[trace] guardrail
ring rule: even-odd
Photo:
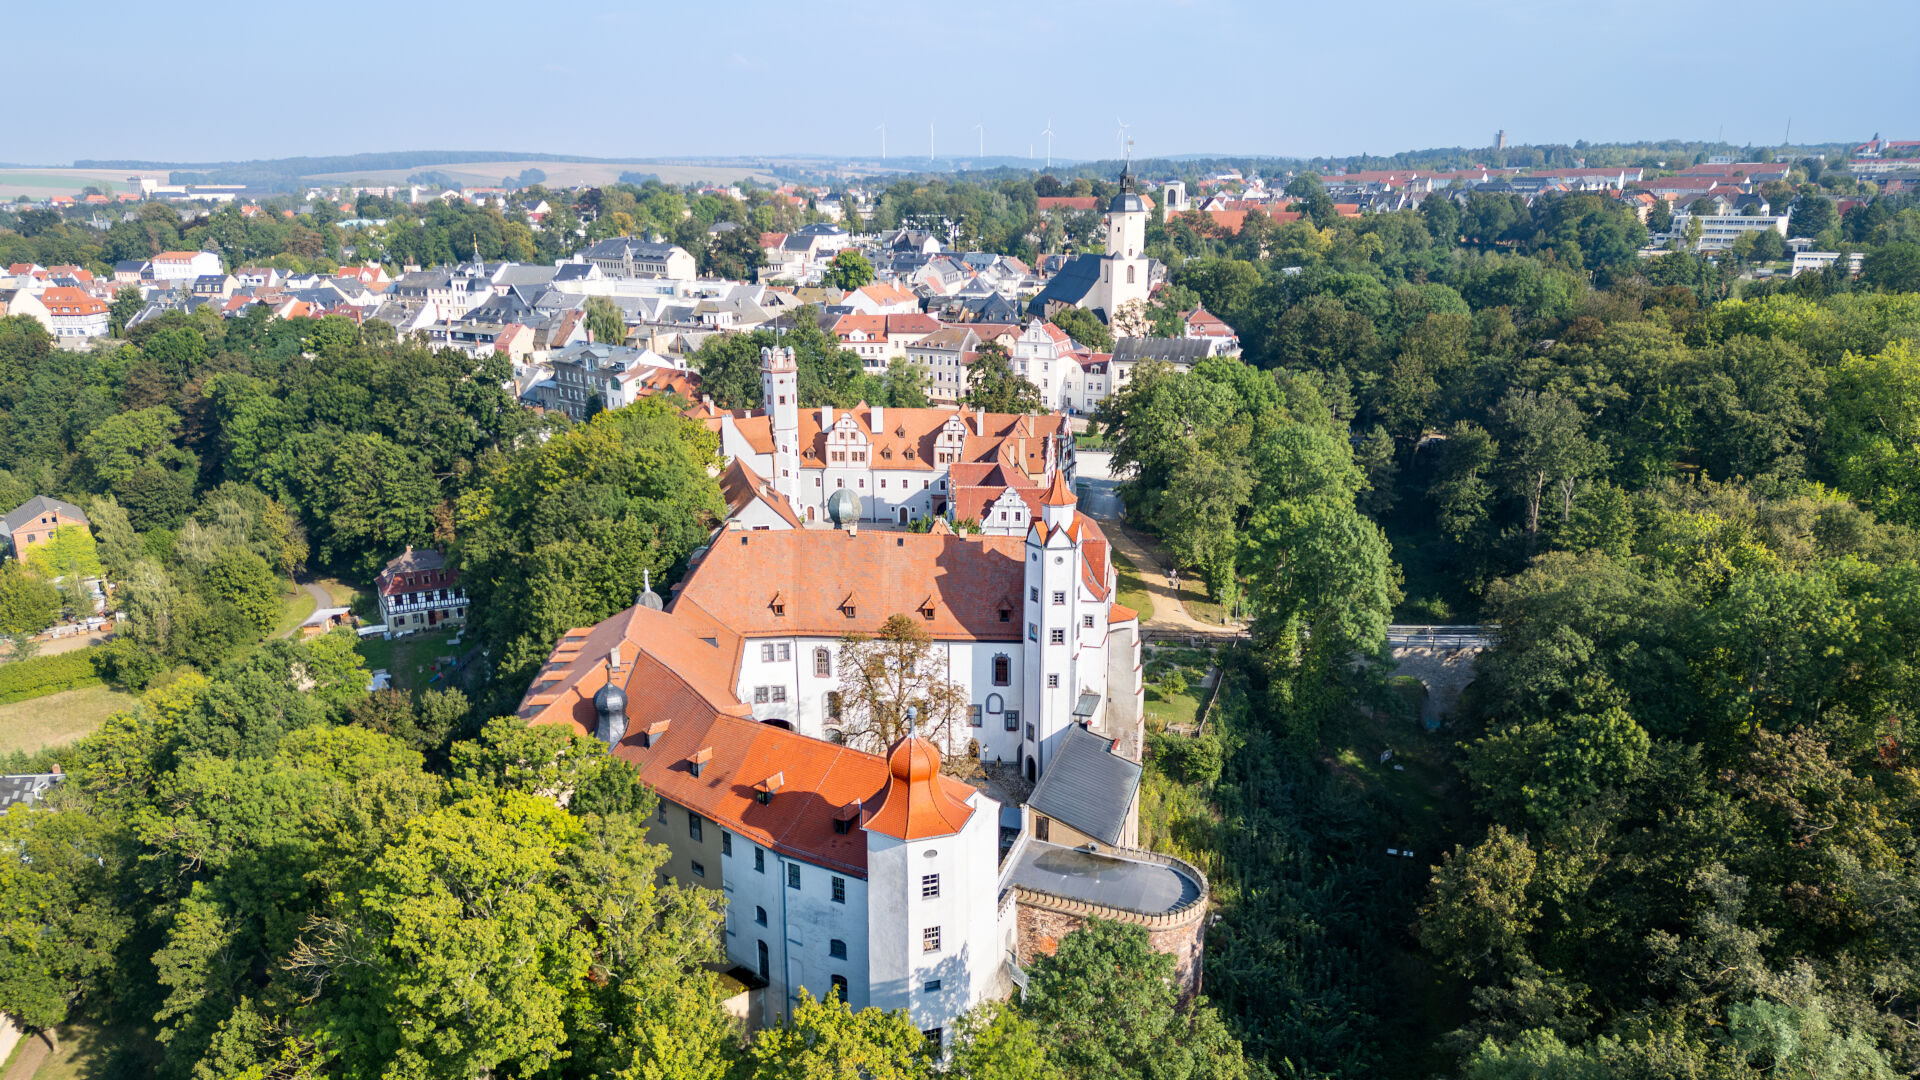
[[[1399,646],[1449,648],[1490,648],[1498,642],[1500,627],[1496,624],[1461,624],[1457,625],[1390,625],[1387,629],[1387,640],[1390,645]]]

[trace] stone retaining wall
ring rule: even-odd
[[[1202,981],[1205,929],[1210,902],[1210,888],[1204,873],[1184,861],[1156,853],[1125,849],[1108,849],[1116,856],[1170,865],[1191,876],[1199,885],[1199,898],[1166,914],[1149,915],[1056,896],[1017,886],[1011,889],[1016,903],[1017,959],[1022,968],[1032,963],[1037,956],[1054,954],[1062,938],[1084,926],[1089,918],[1102,918],[1146,927],[1152,948],[1176,958],[1175,976],[1184,999],[1199,992]]]

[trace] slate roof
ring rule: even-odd
[[[1064,731],[1062,743],[1027,801],[1029,808],[1109,844],[1118,845],[1141,780],[1142,766],[1113,752],[1111,741],[1077,724]]]
[[[1049,302],[1056,301],[1076,307],[1092,290],[1100,279],[1103,255],[1083,254],[1074,257],[1058,270],[1049,280],[1045,288],[1029,303],[1028,312],[1036,316],[1044,316]]]
[[[0,809],[18,805],[35,805],[41,801],[46,791],[62,780],[62,774],[57,773],[41,774],[21,774],[0,776]]]
[[[5,515],[4,521],[6,530],[9,534],[22,527],[41,515],[57,513],[74,518],[81,522],[90,524],[88,517],[79,507],[64,501],[45,496],[35,496]]]
[[[1200,338],[1117,338],[1114,343],[1112,355],[1115,362],[1155,360],[1191,365],[1211,355],[1211,341]]]

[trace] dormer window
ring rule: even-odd
[[[779,791],[784,784],[784,772],[777,772],[755,786],[756,800],[763,805],[769,804],[773,795]]]
[[[703,747],[688,759],[689,769],[694,777],[700,777],[707,763],[711,760],[713,753],[711,747]]]

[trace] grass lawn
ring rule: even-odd
[[[385,669],[391,674],[393,688],[409,690],[446,686],[444,677],[439,683],[431,682],[433,661],[438,657],[453,655],[466,646],[449,646],[454,631],[436,630],[408,635],[387,640],[376,637],[361,640],[357,647],[370,670]]]
[[[1136,610],[1143,624],[1152,618],[1154,610],[1153,600],[1146,588],[1136,567],[1111,544],[1109,550],[1115,566],[1118,583],[1118,603]]]
[[[0,706],[0,754],[17,750],[32,753],[44,748],[69,743],[91,732],[110,715],[130,707],[138,698],[103,686],[90,686]]]
[[[282,597],[283,609],[280,617],[269,636],[277,638],[288,634],[306,620],[318,608],[313,596],[304,589],[293,584],[290,591],[283,591]]]
[[[143,1061],[150,1066],[157,1066],[161,1048],[141,1029],[129,1026],[100,1026],[76,1020],[58,1030],[58,1048],[40,1067],[32,1080],[87,1080],[108,1074],[108,1062],[117,1057],[131,1058],[125,1065],[136,1065]],[[137,1075],[148,1070],[129,1071],[124,1067],[119,1072],[128,1075]]]
[[[1193,618],[1202,622],[1225,626],[1228,622],[1227,613],[1224,607],[1208,598],[1204,586],[1197,580],[1183,576],[1179,582],[1178,594],[1182,605]]]
[[[1164,731],[1171,724],[1193,724],[1197,718],[1208,691],[1197,685],[1189,685],[1186,690],[1176,694],[1170,694],[1150,684],[1145,693],[1145,712],[1149,730]]]
[[[371,617],[377,620],[377,613],[371,609],[371,595],[336,578],[313,578],[313,583],[324,589],[330,597],[330,606],[347,607],[363,618]],[[362,607],[362,601],[366,602],[365,610]]]

